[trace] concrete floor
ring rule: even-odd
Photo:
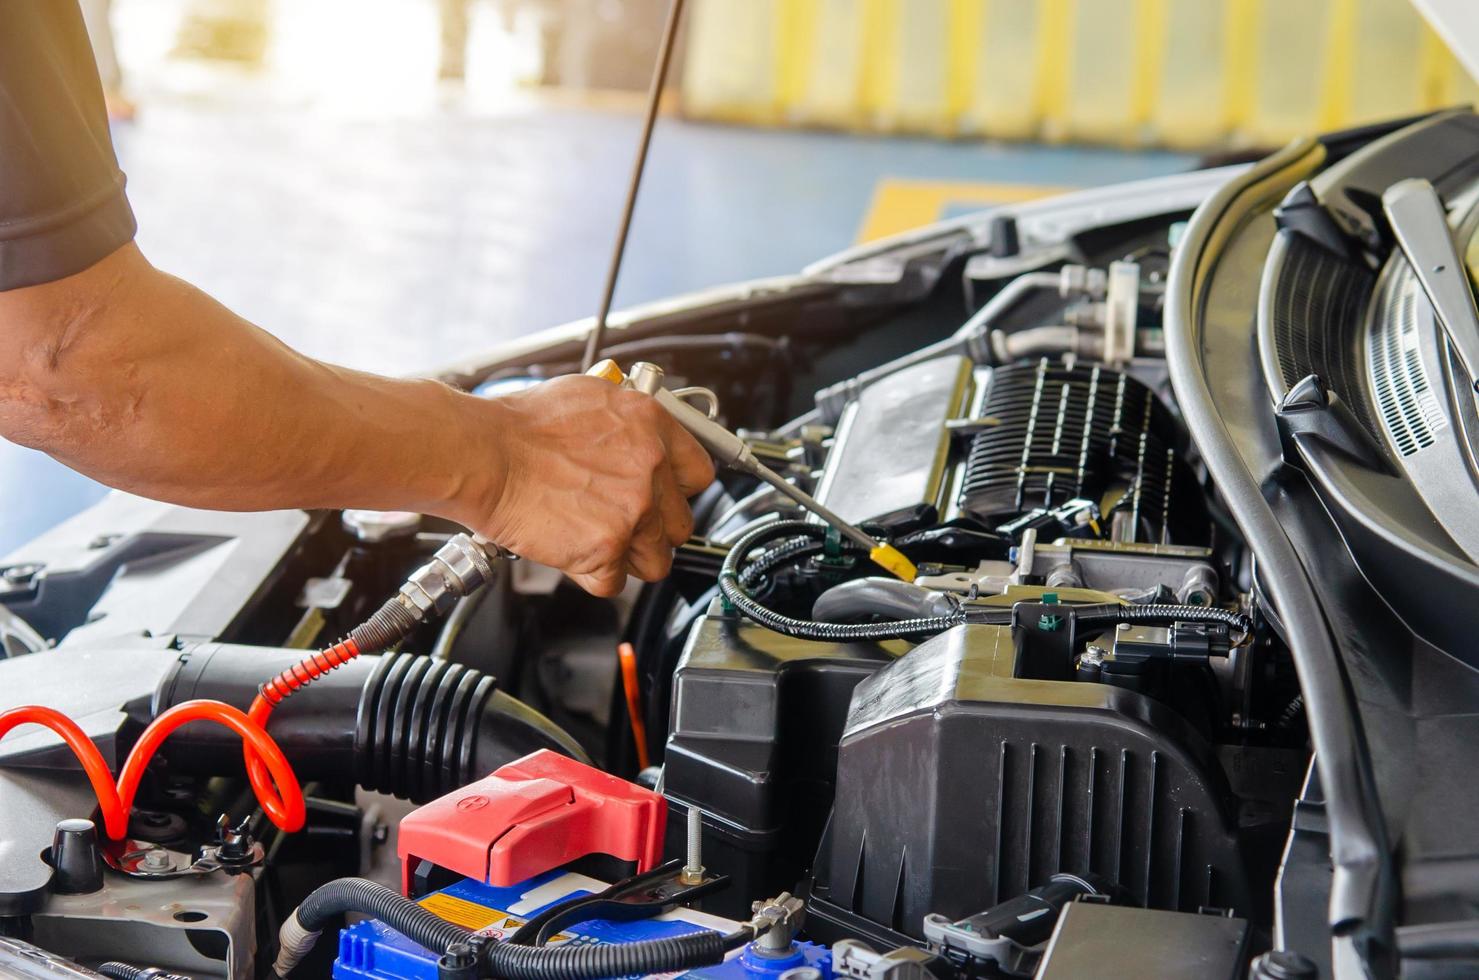
[[[389,115],[323,114],[236,98],[191,98],[144,103],[138,119],[114,131],[140,228],[139,244],[158,266],[187,279],[308,354],[369,370],[410,374],[523,333],[591,314],[596,307],[639,122],[634,112],[551,105],[528,97],[488,112],[445,99],[425,111]],[[941,216],[988,199],[999,185],[1085,186],[1171,173],[1194,163],[1188,156],[1024,146],[1002,146],[727,128],[665,118],[660,124],[629,246],[618,306],[729,281],[787,272],[855,242],[861,227],[879,227],[870,211],[880,187],[904,179],[945,189],[925,198]],[[102,496],[104,489],[36,453],[0,443],[0,489],[8,503],[0,519],[0,554]]]

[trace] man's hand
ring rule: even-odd
[[[686,500],[714,480],[714,468],[705,450],[652,398],[591,377],[575,376],[555,379],[523,392],[490,400],[485,403],[500,479],[495,481],[490,511],[470,526],[520,556],[558,568],[592,594],[611,597],[621,590],[629,573],[650,582],[663,578],[670,570],[673,549],[692,533],[692,516]]]

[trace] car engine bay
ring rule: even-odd
[[[532,977],[649,975],[821,978],[1160,976],[1460,976],[1475,963],[1472,868],[1479,831],[1452,774],[1479,704],[1465,611],[1433,598],[1479,587],[1470,547],[1475,413],[1448,315],[1410,259],[1427,253],[1392,186],[1424,177],[1464,248],[1479,220],[1479,122],[1461,111],[1301,143],[1270,159],[991,211],[837,257],[787,281],[751,284],[633,312],[603,351],[632,376],[646,363],[689,405],[736,432],[753,458],[912,565],[902,577],[774,485],[730,468],[693,501],[695,531],[666,580],[597,600],[553,573],[417,514],[354,512],[204,513],[116,494],[6,558],[0,580],[0,970],[45,977],[92,976],[105,960],[136,964],[140,976]],[[448,369],[445,381],[490,397],[578,368],[578,331]]]

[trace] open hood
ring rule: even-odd
[[[1474,78],[1479,78],[1479,9],[1469,0],[1413,0],[1414,4]]]

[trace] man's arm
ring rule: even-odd
[[[388,379],[324,364],[297,353],[191,286],[153,268],[131,242],[80,273],[51,282],[0,292],[0,435],[48,454],[101,482],[157,499],[210,509],[341,508],[403,509],[441,516],[471,528],[519,554],[564,570],[589,591],[608,596],[620,589],[629,571],[651,581],[667,573],[673,548],[692,531],[687,499],[713,479],[712,465],[702,450],[651,398],[589,378],[559,379],[507,398],[479,399],[432,381]]]

